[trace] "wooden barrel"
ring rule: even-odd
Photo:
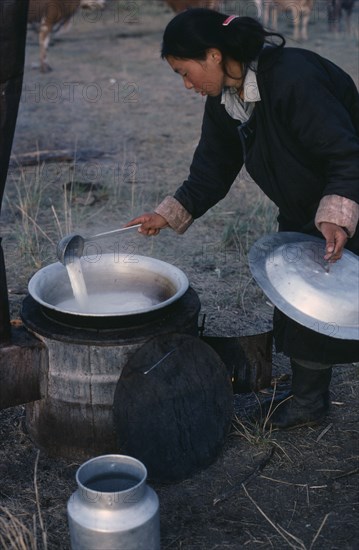
[[[22,319],[27,328],[43,341],[48,351],[48,365],[40,374],[40,389],[41,399],[26,405],[27,425],[30,434],[36,445],[51,455],[71,457],[77,459],[87,458],[99,454],[117,452],[117,442],[113,419],[113,404],[116,387],[125,366],[136,351],[155,336],[162,336],[174,332],[194,335],[198,334],[198,319],[200,304],[197,294],[190,288],[178,301],[170,311],[159,312],[158,319],[144,325],[116,330],[87,329],[67,326],[48,318],[37,303],[30,297],[25,298],[22,309]]]

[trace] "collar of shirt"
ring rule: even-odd
[[[254,109],[255,103],[261,100],[255,71],[257,66],[257,61],[248,69],[243,86],[243,90],[244,100],[240,99],[237,89],[233,87],[225,87],[222,92],[221,102],[230,116],[243,122],[248,120]]]

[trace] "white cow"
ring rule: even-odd
[[[273,30],[278,30],[278,12],[283,12],[290,13],[292,24],[293,22],[293,40],[308,40],[308,24],[313,7],[314,0],[263,0],[260,10],[264,26],[266,27],[270,26]]]

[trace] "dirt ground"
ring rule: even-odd
[[[173,15],[160,1],[140,2],[109,1],[104,13],[77,14],[70,29],[54,38],[48,59],[54,71],[43,75],[33,66],[39,56],[35,31],[28,32],[24,86],[0,226],[5,251],[12,320],[17,320],[30,276],[43,266],[55,261],[55,243],[69,230],[97,232],[117,228],[135,215],[153,208],[162,197],[173,192],[186,176],[200,128],[204,100],[185,90],[179,79],[159,57],[162,30]],[[150,483],[160,498],[162,549],[210,550],[219,549],[359,549],[359,371],[356,365],[340,365],[333,372],[331,412],[322,425],[285,432],[264,433],[254,424],[243,424],[238,416],[219,456],[211,466],[176,484]],[[275,230],[275,209],[243,172],[226,198],[193,225],[184,236],[176,236],[169,230],[150,240],[134,234],[120,242],[124,250],[163,259],[181,268],[200,297],[207,335],[234,336],[270,331],[273,308],[253,281],[247,266],[247,252],[252,243],[261,235]],[[34,480],[35,463],[38,451],[26,432],[24,405],[0,411],[0,517],[5,518],[5,509],[34,532],[35,544],[13,545],[3,542],[3,548],[44,548],[65,550],[70,547],[65,504],[76,488],[75,473],[81,462],[47,456],[41,451]],[[328,32],[325,5],[316,1],[309,27],[309,41],[295,45],[317,51],[343,67],[358,84],[358,4],[352,18],[352,31]],[[273,377],[289,384],[288,359],[273,353]],[[227,13],[253,14],[253,4],[229,1],[222,4]],[[289,15],[281,14],[280,30],[290,37],[291,28]],[[27,166],[29,153],[38,154],[38,162]],[[39,508],[47,539],[44,543]],[[241,409],[241,396],[236,398],[237,410]]]

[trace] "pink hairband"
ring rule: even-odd
[[[228,26],[234,19],[238,17],[238,15],[231,15],[221,24],[224,26]]]

